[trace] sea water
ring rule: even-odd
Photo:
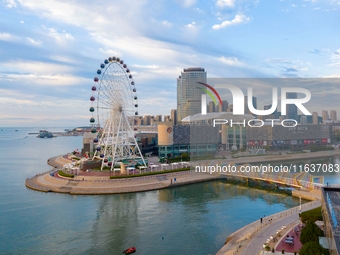
[[[137,249],[136,254],[215,254],[223,245],[228,235],[240,228],[262,217],[299,205],[298,199],[285,195],[233,185],[220,181],[212,181],[162,190],[128,194],[81,196],[33,191],[25,187],[25,179],[53,168],[46,163],[48,158],[82,148],[82,136],[72,136],[41,139],[27,133],[36,132],[43,128],[0,128],[0,254],[121,254],[124,249],[134,245]],[[63,131],[63,128],[48,128],[49,131]]]

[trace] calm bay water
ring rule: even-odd
[[[137,254],[215,254],[222,246],[227,236],[239,228],[264,216],[298,205],[298,199],[282,195],[232,185],[219,181],[208,182],[162,190],[131,194],[92,196],[77,196],[33,191],[26,188],[24,184],[26,178],[51,169],[46,163],[48,158],[81,148],[83,137],[61,137],[50,139],[39,139],[27,132],[36,132],[41,128],[0,128],[0,205],[0,254],[121,254],[123,249],[132,246],[137,246]],[[49,128],[50,131],[62,131],[63,128],[55,129]]]

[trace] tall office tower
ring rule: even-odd
[[[303,125],[307,124],[307,116],[303,115],[301,115],[300,120],[300,124]]]
[[[149,115],[144,115],[143,118],[143,125],[150,125],[151,123],[151,116]]]
[[[197,87],[204,87],[197,82],[207,83],[207,74],[204,68],[196,67],[190,67],[192,68],[187,68],[182,71],[181,74],[177,80],[177,122],[179,122],[184,118],[188,116],[196,114],[201,112],[201,95],[205,92]]]
[[[297,106],[294,104],[287,104],[286,107],[286,119],[293,119],[297,121],[298,123],[298,113]],[[287,92],[286,97],[288,99],[297,99],[297,93],[289,92]]]
[[[338,120],[337,119],[337,114],[336,110],[331,110],[330,113],[330,119],[334,121]]]
[[[318,113],[317,112],[313,112],[312,114],[313,122],[311,123],[315,124],[318,124]]]
[[[177,125],[177,110],[176,109],[172,109],[171,112],[171,114],[170,115],[173,122],[173,125]]]
[[[143,124],[142,121],[143,120],[141,116],[137,116],[137,125],[139,125],[139,126]]]
[[[212,101],[210,101],[208,105],[208,111],[206,112],[212,113],[210,112],[215,112],[215,103]]]
[[[327,112],[327,110],[323,110],[322,113],[322,120],[325,121],[329,120],[328,110]]]
[[[244,106],[245,114],[248,114],[253,115],[253,113],[249,110],[248,103],[248,96],[245,96],[244,99]],[[256,97],[252,97],[252,103],[254,108],[257,109],[257,99]]]
[[[277,119],[278,117],[277,109],[275,109],[275,110],[272,114],[268,115],[266,115],[262,116],[262,120],[271,119]],[[264,105],[264,110],[268,110],[272,107],[271,103],[270,105]]]
[[[161,122],[162,120],[162,115],[158,115],[154,116],[155,123],[156,122]]]
[[[170,115],[164,115],[164,122],[166,122],[170,121],[171,118]]]
[[[228,101],[227,100],[223,100],[222,103],[222,110],[223,112],[227,112],[227,110],[229,106]]]
[[[218,102],[217,105],[215,107],[215,112],[222,112],[222,107]],[[223,103],[223,102],[222,101],[222,103]]]
[[[150,125],[154,125],[155,123],[155,116],[151,116],[150,121]]]

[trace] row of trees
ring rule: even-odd
[[[319,237],[324,235],[323,231],[315,224],[316,219],[317,220],[322,220],[321,207],[319,207],[306,212],[305,212],[301,214],[300,215],[302,222],[306,222],[306,226],[302,229],[300,237],[300,241],[303,245],[299,252],[299,255],[329,255],[329,250],[326,249],[322,247],[319,243]]]

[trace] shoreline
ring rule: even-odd
[[[208,181],[221,179],[219,176],[207,174],[197,173],[193,170],[148,176],[123,179],[107,179],[103,180],[103,177],[91,177],[84,180],[74,180],[52,177],[50,174],[55,168],[53,170],[31,178],[27,178],[25,183],[26,187],[37,191],[48,192],[65,193],[75,195],[104,195],[128,193],[144,192],[174,187]]]
[[[83,177],[87,179],[70,180],[54,177],[49,174],[71,161],[61,155],[48,159],[47,163],[54,167],[52,170],[26,179],[25,183],[26,187],[35,190],[45,192],[52,192],[76,195],[101,195],[129,193],[142,192],[162,189],[202,182],[227,178],[226,176],[214,174],[198,173],[193,170],[148,176],[123,179],[118,179],[104,180],[103,177]],[[311,153],[278,155],[269,155],[250,157],[241,157],[236,159],[228,160],[230,163],[239,164],[273,162],[303,160],[311,160],[319,158],[332,158],[336,156],[340,156],[340,150],[324,151]],[[259,228],[257,220],[241,228],[228,236],[225,243],[217,254],[231,255],[248,245],[252,237],[261,232],[262,226]],[[317,200],[304,204],[313,206],[321,200],[321,194],[311,191],[294,190],[292,196],[297,197],[301,197],[308,200]],[[275,222],[283,219],[288,218],[288,211],[292,214],[294,209],[296,214],[297,207],[289,209],[266,217],[264,219],[273,218]],[[199,163],[198,160],[193,162]],[[176,182],[172,181],[176,178]]]
[[[47,163],[54,167],[52,170],[26,179],[25,184],[29,189],[45,192],[52,192],[85,195],[112,194],[116,194],[147,191],[161,189],[218,179],[227,178],[229,177],[218,174],[212,174],[197,172],[193,170],[155,175],[122,179],[111,179],[101,176],[78,176],[72,180],[53,177],[49,174],[66,164],[72,162],[61,155],[48,159]],[[225,159],[228,163],[241,164],[285,161],[304,160],[312,160],[318,158],[327,158],[336,156],[340,156],[340,149],[328,151],[313,152],[301,154],[269,155],[250,157],[243,157],[231,160]],[[199,164],[208,162],[212,160],[206,160],[202,161],[192,161],[192,164]]]
[[[245,250],[248,249],[253,250],[254,254],[258,254],[261,252],[262,248],[257,249],[251,246],[255,246],[251,242],[259,243],[260,248],[267,238],[267,236],[262,237],[262,232],[266,231],[266,228],[272,228],[273,224],[281,226],[285,226],[290,224],[296,220],[301,206],[297,206],[292,208],[267,216],[263,218],[263,224],[259,223],[259,220],[253,222],[237,230],[228,236],[225,243],[221,249],[215,255],[226,255],[243,254],[247,255],[250,253],[245,253]],[[302,212],[321,206],[320,201],[311,201],[301,205]],[[257,236],[263,239],[262,241],[258,240]],[[272,219],[269,223],[269,219]],[[279,228],[278,226],[275,230]]]

